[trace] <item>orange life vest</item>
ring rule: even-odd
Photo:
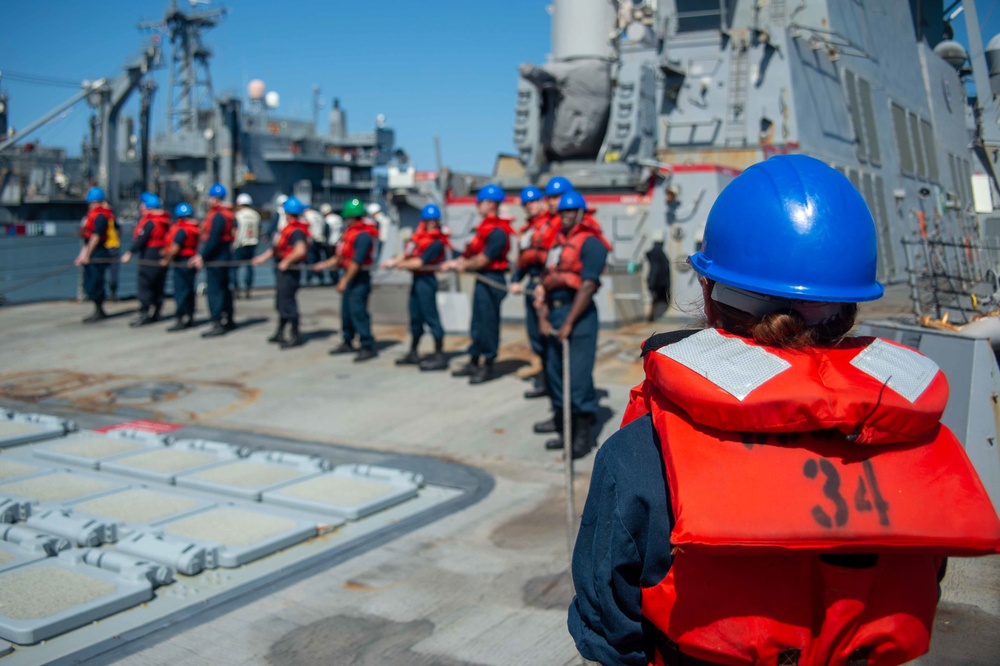
[[[309,225],[300,218],[289,214],[285,225],[280,232],[273,248],[274,259],[281,260],[292,250],[291,236],[297,231],[302,232],[305,236],[307,245],[310,238]]]
[[[582,220],[573,226],[566,235],[560,231],[555,245],[548,253],[545,270],[542,276],[542,284],[547,292],[563,288],[577,290],[581,287],[583,265],[581,255],[583,245],[589,238],[597,238],[610,252],[612,245],[603,235],[600,225],[588,212]]]
[[[218,204],[209,208],[205,218],[201,226],[201,239],[203,242],[208,240],[212,231],[212,221],[216,214],[222,215],[224,221],[224,225],[219,240],[221,244],[229,244],[235,239],[235,218],[233,209],[226,205]]]
[[[164,247],[171,224],[170,218],[164,210],[160,209],[151,209],[144,211],[137,223],[133,233],[133,241],[137,240],[141,234],[147,222],[152,222],[153,226],[149,237],[146,243],[146,248],[160,248]]]
[[[366,234],[370,236],[372,240],[372,245],[367,255],[362,262],[362,266],[370,266],[374,263],[375,245],[378,241],[379,233],[378,228],[367,220],[364,220],[354,223],[345,229],[341,237],[338,247],[337,256],[346,264],[354,261],[355,247],[356,241],[359,235]]]
[[[520,270],[525,271],[532,267],[544,267],[548,252],[556,243],[561,227],[561,218],[546,211],[539,214],[530,220],[520,233],[519,245],[520,251],[518,256],[517,265]]]
[[[404,248],[404,258],[410,258],[421,257],[434,243],[440,241],[442,245],[442,249],[439,255],[424,265],[432,267],[444,261],[447,250],[452,248],[448,234],[439,227],[435,229],[427,229],[424,223],[420,222],[417,228]],[[413,272],[433,272],[433,268],[421,268]]]
[[[899,344],[872,338],[851,338],[832,348],[793,351],[762,347],[714,328],[645,355],[646,380],[632,391],[625,423],[650,412],[661,442],[674,522],[669,539],[674,559],[664,580],[642,591],[642,615],[683,654],[715,663],[736,665],[895,666],[927,652],[938,597],[937,574],[943,557],[990,554],[1000,551],[1000,520],[960,443],[939,421],[948,397],[947,379],[933,361]],[[845,565],[848,556],[868,562],[864,567]],[[664,664],[660,648],[655,663]]]
[[[102,215],[106,216],[107,224],[105,230],[99,237],[99,245],[103,247],[118,247],[119,243],[114,214],[110,208],[102,205],[89,210],[80,229],[80,233],[81,237],[85,242],[89,241],[95,232],[97,218]]]
[[[506,271],[509,267],[509,262],[507,258],[510,248],[510,238],[515,233],[511,225],[511,220],[490,215],[483,219],[478,226],[475,234],[465,247],[462,256],[468,258],[481,254],[485,249],[489,235],[496,229],[502,230],[506,234],[505,244],[503,250],[497,258],[491,260],[482,270],[487,271]]]
[[[178,231],[183,230],[186,235],[177,255],[182,258],[189,258],[196,255],[199,241],[199,229],[195,222],[189,218],[180,218],[176,222],[170,229],[167,236],[165,244],[168,247],[177,243],[176,238]]]

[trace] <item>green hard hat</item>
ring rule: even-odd
[[[356,198],[346,200],[342,208],[341,217],[344,218],[349,218],[362,217],[366,215],[366,210],[361,200]]]

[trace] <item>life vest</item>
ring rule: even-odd
[[[546,212],[542,212],[530,220],[520,233],[519,244],[520,251],[518,256],[517,265],[522,272],[534,267],[544,267],[548,252],[555,244],[561,229],[561,220],[559,216]]]
[[[170,218],[164,210],[160,209],[149,209],[144,212],[138,221],[133,232],[133,241],[138,240],[147,222],[152,222],[153,226],[150,234],[147,240],[145,247],[150,248],[160,248],[164,247],[171,224]]]
[[[308,224],[296,216],[288,215],[286,226],[280,231],[273,248],[274,258],[281,261],[292,250],[293,246],[291,239],[292,235],[297,231],[302,232],[305,236],[308,245],[310,234],[310,229]]]
[[[898,344],[875,338],[849,338],[834,347],[794,351],[764,347],[715,329],[708,329],[644,355],[646,380],[634,389],[624,419],[625,423],[649,412],[661,442],[673,521],[669,542],[674,559],[664,580],[642,590],[642,614],[660,633],[655,664],[661,664],[668,648],[705,661],[729,665],[890,666],[910,661],[927,651],[938,597],[937,576],[943,557],[1000,553],[1000,520],[960,443],[939,421],[948,397],[947,379],[932,360]]]
[[[99,246],[106,248],[115,248],[120,247],[120,239],[117,231],[115,218],[111,209],[105,206],[98,206],[88,211],[80,230],[80,235],[84,242],[88,242],[95,233],[96,221],[99,216],[104,215],[107,221],[105,231],[99,236]]]
[[[201,239],[203,243],[208,240],[212,231],[212,222],[216,214],[221,215],[224,221],[219,242],[223,244],[231,244],[235,237],[235,217],[233,209],[228,206],[219,204],[210,207],[201,226]]]
[[[371,266],[374,262],[375,246],[378,240],[378,228],[365,219],[352,224],[344,230],[338,245],[337,256],[346,264],[354,261],[355,247],[358,236],[365,234],[371,237],[372,245],[370,250],[362,262],[363,267]]]
[[[425,264],[424,268],[418,269],[413,272],[433,272],[433,268],[425,268],[428,266],[432,267],[444,261],[447,250],[452,248],[448,234],[439,227],[433,230],[427,229],[424,223],[420,222],[417,228],[404,248],[404,257],[408,259],[422,256],[434,243],[439,241],[443,244],[440,254]]]
[[[165,243],[167,247],[177,244],[175,238],[179,230],[183,230],[186,235],[177,255],[182,258],[189,258],[195,255],[197,252],[199,240],[199,229],[195,222],[189,218],[179,218],[169,231]]]
[[[491,260],[482,270],[487,271],[506,271],[509,267],[508,255],[510,247],[510,238],[515,233],[511,225],[511,220],[494,216],[490,216],[483,219],[478,226],[475,234],[465,247],[462,256],[468,258],[476,256],[484,252],[488,238],[492,231],[499,229],[505,233],[506,237],[503,250],[497,258]]]
[[[589,238],[597,238],[610,252],[612,245],[603,235],[600,225],[588,212],[582,220],[573,226],[567,234],[560,232],[555,245],[548,253],[545,270],[542,277],[542,284],[547,292],[563,288],[577,290],[581,287],[583,265],[581,255],[583,245]]]

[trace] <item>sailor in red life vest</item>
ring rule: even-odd
[[[208,202],[209,208],[201,229],[201,243],[198,254],[191,260],[191,267],[202,268],[206,263],[222,263],[231,261],[232,257],[231,245],[235,237],[235,217],[232,207],[225,202],[226,188],[218,183],[214,183],[208,191]],[[231,266],[223,265],[215,265],[206,267],[206,295],[212,321],[211,329],[203,333],[201,337],[215,337],[224,335],[229,331],[235,329],[233,295],[231,281]]]
[[[159,264],[171,224],[170,216],[163,210],[160,198],[154,194],[145,191],[140,198],[141,215],[135,227],[131,249],[122,256],[121,263],[128,263],[134,254],[142,263],[137,269],[137,295],[140,305],[139,316],[129,324],[133,327],[143,326],[159,320],[163,299],[167,268]]]
[[[437,371],[447,369],[448,363],[443,351],[444,331],[441,323],[436,300],[438,281],[434,271],[446,258],[447,253],[452,249],[447,233],[441,226],[441,210],[437,204],[429,203],[421,209],[421,221],[400,255],[383,263],[382,267],[387,269],[394,268],[411,270],[413,275],[408,304],[410,321],[411,347],[408,353],[396,361],[396,365],[418,365],[423,371]],[[418,353],[419,341],[423,334],[425,325],[434,339],[434,354],[422,359]]]
[[[191,266],[190,260],[196,256],[200,237],[199,227],[193,217],[194,213],[189,203],[181,202],[174,209],[175,222],[168,232],[161,261],[161,266],[173,265],[173,289],[176,306],[176,322],[166,331],[174,332],[193,327],[196,304],[195,291],[195,284],[197,269]]]
[[[344,272],[336,288],[342,294],[341,309],[342,344],[330,351],[330,355],[336,355],[357,352],[353,362],[363,362],[377,357],[376,343],[371,331],[371,321],[368,309],[368,303],[371,291],[371,279],[370,270],[375,261],[378,228],[367,220],[365,207],[360,199],[354,198],[344,202],[341,214],[345,227],[336,249],[335,256],[314,266],[317,271],[335,267],[342,268]],[[355,337],[359,338],[361,348],[356,350],[353,342]]]
[[[599,324],[597,309],[592,299],[600,286],[600,276],[606,264],[611,245],[604,236],[600,226],[587,209],[583,196],[573,190],[561,196],[558,209],[561,219],[561,230],[554,246],[549,252],[547,261],[535,299],[540,325],[540,334],[551,341],[546,346],[546,368],[554,416],[552,422],[541,422],[535,425],[535,431],[545,431],[550,426],[561,435],[545,444],[548,449],[564,448],[563,437],[570,436],[572,457],[579,458],[590,452],[595,445],[593,429],[598,404],[593,379]],[[563,433],[563,344],[570,344],[571,434]]]
[[[86,295],[94,304],[95,309],[93,314],[83,320],[84,324],[104,320],[107,316],[103,308],[105,297],[105,274],[111,254],[110,249],[119,247],[120,243],[114,214],[107,203],[105,191],[99,187],[92,187],[87,194],[88,212],[80,228],[80,233],[84,244],[74,263],[78,266],[83,266],[83,284]]]
[[[279,344],[282,350],[299,346],[303,343],[299,327],[299,312],[296,297],[301,278],[301,269],[296,265],[308,256],[310,239],[309,226],[301,216],[306,209],[305,205],[295,197],[288,197],[282,205],[286,215],[286,224],[279,232],[273,247],[252,260],[254,266],[261,265],[273,257],[277,261],[276,272],[276,309],[279,315],[279,323],[275,334],[268,338],[268,342]],[[290,337],[285,338],[285,327],[290,327]]]
[[[514,233],[510,220],[498,216],[499,205],[506,199],[504,190],[495,184],[488,184],[480,189],[477,195],[477,209],[483,217],[473,237],[466,246],[460,258],[442,264],[442,270],[473,271],[483,278],[504,287],[491,286],[482,280],[477,279],[474,290],[470,328],[471,343],[468,350],[470,361],[466,366],[453,372],[452,376],[469,378],[469,383],[475,385],[488,381],[494,377],[494,362],[498,351],[500,336],[500,313],[502,301],[506,294],[506,272],[510,266],[507,257],[510,247],[510,240]]]
[[[537,313],[534,307],[534,292],[544,267],[548,251],[555,243],[560,227],[559,213],[549,211],[543,191],[536,187],[530,186],[521,190],[520,199],[526,215],[526,223],[519,233],[519,251],[516,268],[511,281],[510,293],[515,296],[525,292],[525,319],[527,334],[532,350],[540,359],[542,370],[536,378],[535,386],[524,393],[524,397],[530,399],[549,396],[550,392],[544,368],[545,358],[545,342],[539,334]],[[527,286],[522,288],[521,281],[528,278]],[[560,178],[556,176],[549,183]]]
[[[646,379],[634,389],[621,428],[599,449],[572,561],[576,595],[569,612],[569,628],[583,657],[605,664],[690,664],[830,666],[896,666],[927,652],[945,558],[1000,552],[1000,520],[960,443],[940,421],[948,396],[947,379],[933,361],[900,344],[874,338],[849,337],[859,302],[879,299],[884,289],[876,280],[876,230],[864,200],[845,177],[816,159],[788,154],[749,167],[722,192],[709,213],[702,250],[689,259],[702,280],[708,329],[655,335],[642,347]]]

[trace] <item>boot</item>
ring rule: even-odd
[[[377,354],[376,350],[372,348],[361,348],[353,360],[353,362],[358,363],[370,360],[375,358]]]
[[[192,318],[178,317],[173,325],[167,328],[167,332],[175,332],[184,330],[193,326],[193,322]]]
[[[531,399],[546,397],[550,395],[546,373],[543,370],[536,382],[536,385],[531,389],[524,392],[524,398]]]
[[[280,344],[280,349],[288,349],[301,346],[304,342],[299,330],[299,320],[291,320],[290,333],[288,340],[283,340]]]
[[[212,326],[209,330],[202,333],[200,337],[205,338],[224,336],[227,332],[227,329],[223,326],[222,322],[217,320],[213,322]]]
[[[470,377],[476,372],[479,367],[480,363],[479,357],[471,357],[469,361],[466,365],[451,373],[453,377]]]
[[[404,356],[395,361],[395,365],[399,366],[408,365],[420,365],[420,358],[415,348],[411,348],[411,350]]]
[[[436,352],[433,354],[426,357],[421,361],[419,366],[421,371],[440,371],[448,369],[448,361],[443,352]]]
[[[151,321],[156,322],[161,319],[161,311],[162,305],[156,305],[151,316]]]
[[[533,426],[533,432],[540,434],[546,434],[558,432],[561,432],[563,428],[563,421],[562,410],[560,409],[555,411],[552,417],[544,421],[536,422]]]
[[[153,319],[149,314],[148,309],[142,308],[139,312],[136,318],[129,322],[129,326],[134,328],[143,326],[152,323]]]
[[[572,416],[572,424],[571,457],[575,460],[583,457],[589,453],[596,447],[596,440],[593,433],[594,416],[591,414],[576,414]]]
[[[107,318],[106,312],[105,312],[101,303],[95,303],[95,309],[93,314],[82,320],[83,323],[94,323],[102,320]]]
[[[237,326],[231,317],[223,321],[222,326],[226,332],[228,332],[236,329]]]
[[[469,385],[476,385],[484,383],[494,378],[494,365],[492,360],[490,360],[485,362],[482,366],[478,367],[476,371],[469,377]]]
[[[351,342],[345,341],[340,345],[330,350],[329,353],[331,355],[339,355],[343,354],[354,353],[356,350]]]
[[[284,332],[285,328],[288,323],[288,319],[281,318],[279,321],[278,327],[273,335],[267,339],[267,343],[284,344],[285,342]]]

